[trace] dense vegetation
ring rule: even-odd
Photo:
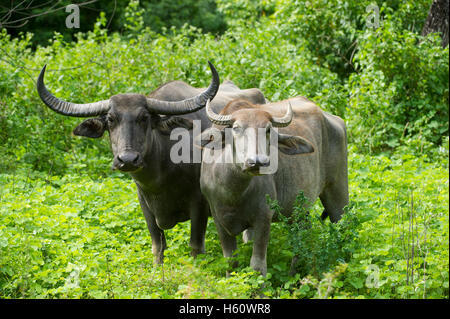
[[[53,37],[55,31],[60,32],[66,41],[76,40],[75,35],[79,32],[86,32],[92,29],[100,13],[104,11],[107,21],[105,28],[112,32],[118,31],[122,32],[126,30],[127,9],[130,1],[110,0],[92,0],[82,1],[60,0],[56,1],[40,0],[25,0],[0,6],[0,27],[6,28],[9,34],[16,36],[22,32],[33,32],[32,46],[46,45]],[[202,29],[206,32],[220,33],[226,29],[226,23],[222,13],[218,11],[214,0],[145,0],[140,3],[144,10],[140,17],[146,25],[159,32],[172,26],[179,27],[186,23]],[[65,27],[66,19],[72,10],[66,11],[66,6],[74,3],[79,4],[79,26],[75,28]]]
[[[100,14],[92,30],[75,34],[73,41],[56,32],[49,44],[32,40],[37,37],[27,32],[15,38],[2,29],[0,36],[0,297],[139,298],[238,298],[255,297],[290,298],[449,298],[448,180],[449,50],[441,47],[439,35],[420,36],[431,1],[378,1],[382,22],[378,28],[367,25],[369,1],[337,0],[332,2],[217,0],[217,13],[229,26],[219,35],[188,25],[164,28],[150,24],[144,17],[149,8],[132,0],[123,12],[120,32],[107,32],[108,14]],[[138,202],[134,185],[127,175],[110,171],[111,156],[107,137],[97,140],[73,137],[70,132],[81,120],[57,115],[43,105],[35,91],[35,80],[44,63],[49,65],[46,81],[51,91],[63,99],[82,103],[109,98],[113,94],[130,92],[147,93],[169,80],[179,79],[196,86],[205,86],[210,79],[206,60],[212,60],[223,79],[229,78],[242,88],[259,87],[270,101],[298,95],[306,96],[328,111],[344,118],[348,127],[350,204],[342,221],[336,224],[320,221],[321,206],[318,201],[308,215],[303,214],[301,193],[293,210],[296,224],[285,222],[273,224],[268,252],[268,276],[264,278],[248,269],[252,245],[239,242],[238,267],[227,277],[228,263],[223,257],[214,224],[209,221],[206,242],[207,254],[194,259],[189,256],[189,223],[182,223],[167,232],[168,246],[165,266],[152,265],[151,242]],[[297,275],[288,274],[293,251],[298,255]],[[277,203],[268,198],[269,205],[277,212]]]

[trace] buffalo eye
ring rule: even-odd
[[[233,129],[233,133],[236,134],[240,134],[242,131],[242,127],[238,126],[240,125],[235,125],[231,128]]]
[[[147,122],[149,118],[149,115],[145,114],[141,115],[138,119],[138,122],[143,123],[143,124]]]
[[[115,117],[108,115],[106,119],[107,119],[108,126],[110,127],[114,125],[116,121]]]

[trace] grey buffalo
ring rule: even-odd
[[[332,222],[338,221],[343,213],[343,209],[348,203],[347,144],[345,123],[342,119],[323,111],[312,102],[301,96],[287,100],[261,105],[256,105],[244,100],[233,100],[218,114],[208,103],[206,107],[207,116],[215,125],[201,134],[201,144],[204,148],[200,182],[202,192],[208,200],[221,243],[224,256],[231,257],[236,247],[236,235],[244,231],[244,240],[253,237],[253,251],[250,263],[252,268],[265,274],[267,270],[266,255],[273,213],[266,203],[266,194],[279,201],[283,214],[289,216],[297,194],[301,190],[312,203],[319,197],[324,207],[322,218],[329,217]],[[274,159],[278,161],[277,170],[264,174],[264,169],[269,167]],[[217,154],[206,162],[205,151],[208,147]],[[275,152],[270,149],[270,135],[278,144]],[[232,152],[232,162],[225,159],[227,150]],[[231,139],[223,139],[228,131]],[[239,155],[241,160],[236,160]]]
[[[152,239],[152,250],[156,263],[162,263],[166,246],[164,230],[169,229],[179,222],[191,219],[191,232],[190,243],[192,256],[204,252],[204,241],[207,219],[210,214],[208,205],[201,193],[199,185],[200,163],[173,163],[170,158],[170,149],[178,141],[170,140],[170,131],[175,128],[187,128],[192,138],[193,119],[201,121],[201,130],[211,126],[204,109],[206,101],[214,99],[211,104],[216,111],[220,111],[227,103],[236,98],[243,98],[256,103],[265,103],[264,95],[257,89],[241,90],[230,81],[226,81],[219,89],[219,77],[211,62],[212,81],[207,89],[195,88],[181,81],[174,81],[164,84],[147,96],[139,94],[117,94],[106,100],[85,104],[78,104],[62,101],[51,94],[44,85],[45,65],[40,74],[37,83],[37,90],[42,101],[55,112],[68,116],[81,117],[90,117],[75,128],[73,132],[75,135],[95,138],[101,137],[105,131],[109,132],[110,143],[114,157],[113,168],[130,174],[137,187],[138,198]]]

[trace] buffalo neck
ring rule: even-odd
[[[147,150],[144,155],[144,162],[145,166],[141,169],[135,172],[131,172],[130,174],[134,181],[139,185],[142,190],[153,192],[158,192],[163,179],[163,174],[167,161],[171,161],[168,157],[168,151],[165,151],[163,143],[164,143],[159,136],[154,136],[157,134],[154,129],[154,131],[149,137],[149,144]]]
[[[215,196],[221,197],[228,202],[233,203],[239,202],[255,187],[257,176],[253,176],[247,173],[243,172],[239,165],[232,163],[215,163],[214,174],[210,177],[213,179],[207,182],[212,183],[220,187],[218,188]]]

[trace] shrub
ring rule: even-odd
[[[101,13],[105,15],[109,32],[120,32],[125,34],[130,31],[125,27],[130,7],[142,10],[141,20],[143,25],[150,28],[156,32],[160,32],[173,26],[180,27],[187,24],[200,28],[205,32],[220,33],[224,32],[227,27],[223,14],[217,10],[217,6],[214,0],[202,0],[198,1],[192,0],[179,1],[167,0],[152,0],[140,1],[136,0],[120,1],[95,1],[86,6],[79,6],[80,20],[79,28],[67,28],[65,21],[69,14],[63,9],[74,1],[62,0],[55,5],[43,0],[37,1],[31,6],[27,3],[9,4],[2,7],[0,22],[5,22],[4,27],[8,29],[8,33],[18,38],[22,32],[36,32],[31,42],[34,48],[39,45],[44,46],[52,39],[55,31],[61,34],[64,40],[68,42],[75,40],[78,32],[86,33],[92,30]],[[7,22],[23,19],[25,17],[31,17],[24,25],[23,20],[10,26]],[[14,7],[8,20],[6,17],[7,9]],[[48,10],[60,8],[49,13],[45,14]]]
[[[295,260],[291,270],[295,271],[302,277],[310,274],[318,278],[323,274],[334,268],[337,263],[345,263],[349,261],[352,252],[357,248],[353,247],[358,236],[358,219],[352,211],[346,208],[342,220],[335,224],[322,220],[319,214],[314,210],[308,210],[311,204],[301,190],[296,198],[291,215],[287,217],[282,214],[277,201],[267,198],[268,204],[281,221],[281,229],[287,233],[287,241]]]
[[[277,9],[272,17],[278,21],[282,21],[283,34],[286,34],[293,43],[305,43],[308,49],[315,54],[318,64],[328,68],[339,75],[344,81],[349,75],[357,70],[353,60],[355,54],[359,49],[359,32],[374,28],[371,24],[367,24],[368,19],[371,23],[372,8],[378,8],[380,25],[386,20],[392,20],[398,30],[409,30],[417,34],[422,30],[431,2],[426,0],[401,2],[397,1],[365,1],[346,0],[328,1],[324,0],[314,1],[277,1]]]
[[[355,63],[361,72],[350,75],[349,84],[350,99],[348,115],[353,119],[349,123],[351,140],[369,151],[379,151],[388,147],[393,148],[401,144],[405,138],[413,136],[421,136],[426,140],[439,145],[443,136],[448,135],[449,71],[448,61],[449,57],[448,48],[442,49],[439,38],[430,36],[424,41],[416,34],[409,31],[396,31],[390,22],[386,21],[382,27],[375,31],[366,31],[360,38],[360,49],[355,58]]]

